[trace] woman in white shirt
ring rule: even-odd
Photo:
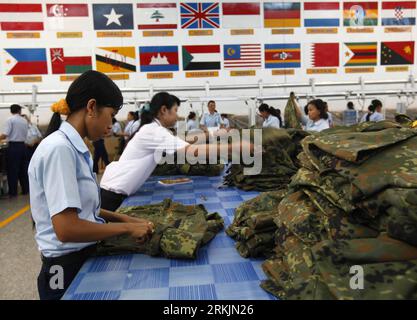
[[[280,110],[269,106],[265,103],[262,103],[258,108],[260,116],[264,119],[263,126],[265,128],[269,127],[280,128],[282,123],[281,115],[280,114]]]
[[[199,128],[199,124],[196,119],[196,113],[194,112],[190,112],[187,118],[187,122],[186,129],[188,131],[195,131],[200,130]]]
[[[380,100],[376,99],[372,100],[371,104],[368,108],[368,113],[363,116],[361,120],[361,122],[365,122],[374,121],[376,122],[385,120],[385,116],[381,113],[382,109],[382,103]]]
[[[324,101],[320,99],[316,99],[308,102],[306,110],[306,114],[308,114],[308,118],[305,114],[303,114],[295,98],[295,95],[291,95],[293,102],[296,107],[296,111],[298,119],[303,123],[305,131],[314,131],[319,132],[326,129],[330,127],[328,119],[328,115],[326,111],[326,106]]]
[[[141,114],[141,126],[138,132],[135,134],[118,161],[114,161],[107,166],[101,181],[101,208],[109,210],[114,210],[118,208],[125,198],[137,192],[153,172],[157,165],[163,157],[163,155],[172,156],[176,153],[181,154],[187,154],[190,150],[192,155],[196,157],[203,156],[205,160],[210,154],[230,154],[235,150],[239,150],[239,153],[243,152],[243,149],[253,151],[253,145],[248,143],[230,144],[194,144],[192,149],[188,149],[191,145],[177,136],[175,136],[167,129],[175,126],[177,119],[177,113],[180,101],[177,97],[165,92],[160,92],[153,97],[149,105],[146,105]]]

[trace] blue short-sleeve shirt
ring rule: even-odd
[[[59,130],[51,134],[40,143],[31,160],[28,171],[30,187],[30,200],[32,215],[36,225],[36,239],[39,249],[45,257],[56,257],[80,250],[95,243],[63,243],[58,240],[52,224],[52,217],[68,208],[76,208],[79,218],[96,223],[106,223],[103,219],[99,217],[100,207],[100,196],[99,189],[93,169],[93,165],[90,152],[78,132],[65,120],[61,125]]]

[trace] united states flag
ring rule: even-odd
[[[238,45],[224,45],[224,69],[243,68],[261,68],[261,44],[240,44]]]
[[[180,3],[181,13],[181,27],[184,29],[209,29],[220,28],[220,24],[219,3]]]

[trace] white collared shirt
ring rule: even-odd
[[[214,114],[206,113],[204,114],[200,121],[200,124],[208,128],[215,128],[213,127],[219,128],[222,123],[223,125],[223,121],[221,118],[220,114],[216,112],[212,113]]]
[[[275,116],[271,115],[270,114],[268,118],[264,120],[263,125],[264,128],[271,127],[276,128],[280,128],[280,124],[279,119]]]
[[[155,121],[142,127],[127,145],[119,160],[111,162],[106,168],[101,181],[101,188],[110,191],[121,194],[128,195],[134,194],[145,182],[153,172],[162,157],[162,153],[165,152],[170,155],[174,154],[178,150],[190,145],[180,138],[172,134],[169,130],[162,126],[158,120]]]
[[[302,122],[305,127],[304,130],[309,131],[314,131],[319,132],[323,130],[327,129],[330,127],[329,122],[327,119],[322,119],[322,118],[315,122],[308,117],[303,114],[302,115]]]
[[[130,120],[127,124],[125,128],[124,133],[129,134],[130,137],[131,133],[131,132],[134,121],[135,122],[134,120]],[[125,139],[126,140],[127,140],[130,138],[126,136]]]
[[[7,120],[5,124],[4,133],[7,137],[7,141],[12,142],[25,142],[26,140],[29,127],[27,120],[23,118],[20,114],[16,114],[7,119]]]
[[[100,209],[100,192],[93,169],[93,164],[89,150],[81,137],[74,127],[64,120],[59,130],[51,134],[40,143],[33,156],[29,166],[30,201],[32,216],[36,224],[36,239],[39,249],[45,257],[56,257],[80,250],[95,243],[64,243],[58,240],[52,222],[52,217],[68,208],[75,208],[80,219],[96,223],[105,223],[103,219],[99,217]]]

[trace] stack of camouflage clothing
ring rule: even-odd
[[[131,253],[144,253],[153,256],[160,255],[171,258],[183,258],[194,259],[200,246],[204,245],[214,238],[217,233],[223,229],[224,223],[222,217],[217,213],[208,214],[203,205],[184,205],[173,202],[169,199],[165,199],[162,203],[144,206],[126,207],[118,209],[118,212],[134,217],[146,219],[153,222],[155,226],[155,231],[150,240],[143,244],[138,244],[136,240],[126,235],[114,237],[101,242],[98,247],[97,255],[113,255]]]
[[[299,166],[296,156],[301,150],[300,141],[309,134],[305,131],[292,129],[287,130],[283,129],[269,128],[258,129],[262,131],[262,172],[256,175],[244,175],[245,164],[233,164],[228,171],[224,179],[225,185],[235,186],[244,190],[249,190],[268,191],[286,188],[292,175],[296,173]]]
[[[256,257],[261,256],[268,257],[272,254],[274,246],[274,234],[277,228],[273,220],[278,212],[277,208],[285,194],[285,190],[263,192],[255,198],[245,202],[240,206],[236,210],[233,223],[228,228],[226,232],[229,236],[237,240],[236,247],[239,253],[243,257]]]
[[[263,262],[263,270],[269,278],[260,285],[266,290],[279,297],[289,299],[398,299],[417,298],[417,130],[404,128],[394,122],[385,121],[376,123],[366,123],[347,128],[330,129],[302,140],[303,151],[299,156],[302,167],[292,179],[288,193],[278,206],[278,213],[274,219],[277,229],[275,235],[275,256]],[[360,291],[362,280],[364,289]]]
[[[224,168],[224,164],[194,164],[192,165],[187,163],[185,164],[166,164],[158,165],[153,172],[152,175],[159,176],[179,175],[196,176],[219,176],[223,172]]]

